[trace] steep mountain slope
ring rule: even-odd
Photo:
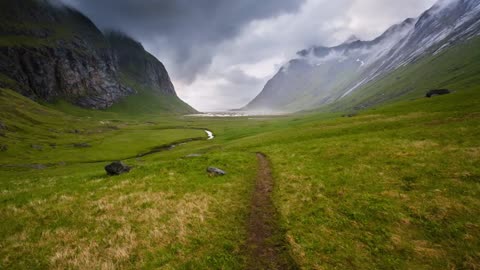
[[[427,56],[411,64],[399,68],[387,74],[360,87],[345,97],[325,106],[319,107],[320,111],[355,111],[385,103],[392,103],[402,100],[423,99],[428,89],[438,89],[447,88],[453,90],[455,95],[459,92],[475,88],[480,84],[480,36],[466,42],[442,51],[434,55]]]
[[[140,113],[153,113],[161,111],[183,113],[191,113],[196,111],[178,97],[167,71],[162,63],[144,49],[140,43],[119,32],[108,32],[106,37],[118,61],[118,68],[120,80],[123,84],[136,90],[136,94],[120,101],[111,107],[111,110],[119,112]]]
[[[360,91],[367,85],[377,81],[401,67],[407,67],[425,57],[436,55],[470,39],[480,34],[480,0],[461,0],[455,1],[441,0],[417,19],[408,19],[401,23],[390,28],[379,37],[371,41],[350,40],[336,47],[315,47],[298,52],[299,58],[291,61],[281,69],[267,84],[263,90],[245,109],[249,110],[294,111],[309,109],[336,102],[345,98],[355,92]],[[404,94],[415,89],[405,89]]]
[[[156,59],[156,58],[146,51],[140,43],[120,33],[114,32],[107,33],[107,38],[112,48],[114,53],[118,58],[118,66],[122,75],[127,76],[133,79],[138,83],[153,89],[159,93],[171,95],[176,95],[174,87],[163,64]]]
[[[139,78],[129,79],[135,81],[139,80],[147,86],[145,90],[158,93],[157,97],[166,96],[166,99],[177,101],[178,111],[189,112],[195,111],[179,100],[166,70],[160,62],[144,50],[141,46],[132,48],[131,57],[128,50],[129,46],[121,43],[129,44],[135,41],[124,39],[113,42],[105,37],[103,33],[85,16],[71,8],[51,4],[44,0],[21,0],[17,1],[0,1],[0,87],[10,88],[32,99],[50,102],[58,100],[64,100],[82,107],[98,109],[108,108],[130,96],[137,94],[141,91],[123,81],[127,63],[133,59],[138,60],[131,65],[138,65],[138,70],[148,72]],[[131,74],[133,78],[139,74]]]

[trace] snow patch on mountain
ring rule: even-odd
[[[367,84],[399,68],[413,63],[426,56],[437,54],[455,45],[480,35],[480,0],[441,0],[417,18],[410,18],[388,29],[376,39],[368,41],[362,41],[353,36],[343,43],[334,47],[313,47],[297,52],[298,57],[280,69],[279,73],[269,81],[260,95],[247,106],[247,108],[266,107],[283,110],[287,107],[292,110],[307,109],[334,102],[350,95]]]

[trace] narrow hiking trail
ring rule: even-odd
[[[263,153],[257,153],[257,158],[259,166],[256,178],[255,188],[252,197],[250,215],[248,221],[248,229],[247,252],[248,258],[247,265],[248,269],[298,269],[289,254],[283,231],[280,228],[278,224],[278,214],[272,200],[272,193],[274,185],[274,181],[269,160]]]

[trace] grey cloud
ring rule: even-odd
[[[214,71],[210,70],[207,74],[205,74],[192,85],[188,86],[191,90],[183,91],[185,97],[194,107],[202,111],[221,110],[225,110],[242,107],[251,100],[253,94],[263,87],[266,78],[259,78],[247,74],[242,70],[237,68],[233,68],[229,70],[219,71]]]
[[[207,68],[215,54],[215,47],[223,41],[233,37],[247,24],[253,20],[269,18],[287,12],[295,12],[304,0],[238,0],[233,1],[217,0],[79,0],[63,0],[64,2],[77,8],[85,13],[102,28],[111,28],[121,30],[145,43],[148,47],[152,47],[159,58],[166,58],[175,65],[172,67],[177,78],[190,82],[194,80],[196,75]]]
[[[260,82],[261,80],[255,77],[250,76],[247,74],[242,70],[237,68],[225,73],[221,74],[227,80],[232,83],[237,84],[256,84]]]
[[[336,45],[342,42],[350,35],[355,34],[364,39],[374,38],[390,26],[407,18],[417,16],[437,0],[245,0],[50,0],[62,1],[75,7],[83,12],[102,28],[111,28],[123,31],[142,42],[147,50],[164,62],[174,81],[178,94],[197,109],[204,110],[220,109],[241,107],[261,91],[263,86],[270,77],[298,51],[316,45]]]

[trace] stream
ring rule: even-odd
[[[208,139],[206,140],[211,140],[215,138],[215,137],[212,131],[209,130],[205,130],[206,134],[207,132]]]

